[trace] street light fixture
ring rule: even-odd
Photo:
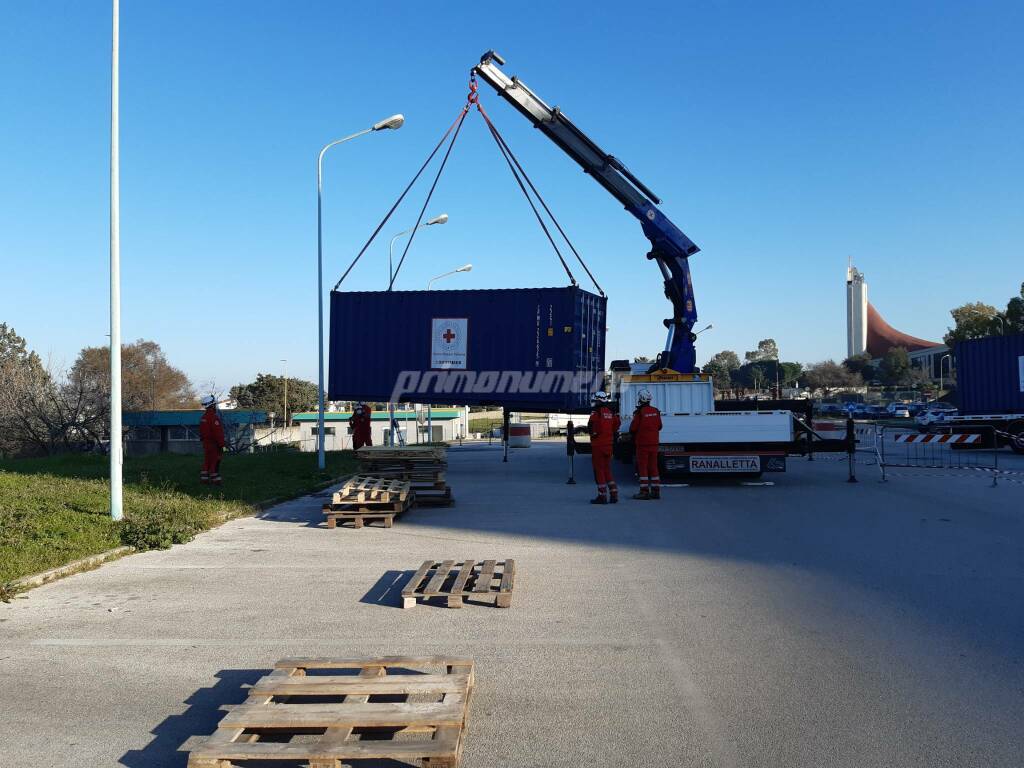
[[[318,455],[318,468],[323,471],[326,467],[324,437],[324,413],[325,409],[324,376],[323,305],[322,255],[322,168],[324,155],[332,147],[368,133],[386,129],[397,130],[404,122],[403,115],[397,114],[376,123],[371,127],[324,145],[319,152],[317,163],[317,226],[318,316],[318,357],[319,361],[318,380],[318,428],[317,433]]]
[[[393,262],[393,248],[397,239],[418,229],[423,227],[447,223],[449,217],[447,213],[443,213],[415,227],[400,232],[393,236],[389,245],[389,289],[390,291],[394,279]]]
[[[943,382],[942,365],[944,360],[950,359],[950,366],[949,364],[950,375],[951,377],[951,354],[944,354],[940,359],[940,380],[939,395],[940,397],[943,390]]]
[[[444,277],[463,272],[468,272],[472,270],[473,266],[472,264],[466,264],[456,269],[431,278],[428,282],[427,286],[427,290],[430,290],[432,283]]]

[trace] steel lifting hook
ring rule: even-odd
[[[478,88],[475,73],[472,73],[469,81],[469,92],[467,95],[467,103],[470,105],[478,103]]]

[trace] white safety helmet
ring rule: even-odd
[[[606,404],[610,402],[610,396],[606,392],[602,391],[598,391],[592,398],[594,403],[601,404]]]
[[[651,403],[653,397],[650,391],[646,389],[641,389],[637,395],[638,399],[638,403],[642,405],[647,405]]]
[[[211,395],[206,395],[201,400],[201,404],[203,408],[208,408],[216,403],[216,398]]]

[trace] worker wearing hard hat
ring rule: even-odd
[[[618,503],[617,485],[612,475],[611,465],[614,438],[620,426],[620,417],[610,409],[610,398],[607,393],[600,391],[594,395],[593,402],[594,407],[588,422],[588,428],[591,438],[591,454],[597,488],[597,496],[590,502],[595,504]]]
[[[639,493],[635,494],[633,498],[642,500],[660,499],[660,474],[658,464],[658,450],[662,425],[660,412],[651,405],[653,395],[645,389],[638,392],[638,404],[629,427],[633,440],[636,453],[636,464],[640,487]]]
[[[204,457],[200,478],[200,483],[221,485],[220,465],[222,455],[225,450],[225,435],[221,419],[216,407],[216,399],[212,396],[204,396],[201,401],[204,411],[200,419],[199,431]]]
[[[351,428],[353,440],[353,448],[357,450],[365,446],[372,445],[371,432],[371,410],[369,406],[362,402],[358,402],[355,407],[352,415],[349,420],[349,424]]]

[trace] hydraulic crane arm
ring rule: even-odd
[[[695,368],[694,334],[692,329],[697,318],[688,258],[700,249],[656,207],[661,201],[616,158],[606,153],[570,121],[558,107],[550,107],[516,77],[509,78],[498,66],[506,63],[496,52],[488,51],[472,71],[492,87],[576,162],[639,220],[652,248],[647,257],[657,262],[663,276],[666,296],[673,304],[673,317],[665,320],[668,336],[665,349],[658,361],[659,366],[690,374]]]

